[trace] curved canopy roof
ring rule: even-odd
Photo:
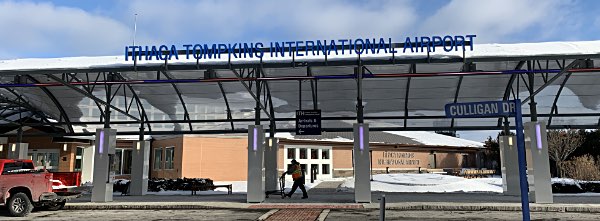
[[[490,130],[501,129],[501,118],[449,119],[444,117],[444,105],[448,103],[516,99],[524,100],[523,111],[527,117],[530,113],[529,102],[533,96],[536,103],[538,120],[547,121],[550,128],[599,128],[600,93],[599,86],[600,41],[584,42],[559,42],[512,44],[476,44],[473,51],[400,54],[353,55],[307,56],[296,58],[264,58],[230,59],[223,55],[221,59],[205,60],[151,61],[127,61],[121,56],[0,60],[0,95],[5,102],[34,115],[38,122],[22,122],[18,119],[0,119],[0,123],[6,125],[21,124],[25,126],[52,125],[65,129],[59,135],[88,135],[104,125],[103,112],[109,99],[111,107],[111,127],[118,129],[120,134],[138,134],[142,124],[146,134],[221,133],[243,133],[249,125],[254,124],[256,107],[261,109],[262,124],[267,125],[273,120],[278,131],[289,132],[294,130],[296,109],[321,109],[324,131],[351,131],[351,123],[356,122],[358,88],[356,71],[363,74],[361,90],[365,121],[371,124],[371,130],[388,131],[411,130]]]

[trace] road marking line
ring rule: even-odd
[[[270,216],[278,211],[278,209],[273,209],[269,211],[258,218],[259,221],[261,221],[265,220]]]
[[[328,215],[330,211],[330,209],[324,209],[321,213],[318,218],[319,221],[324,221]]]

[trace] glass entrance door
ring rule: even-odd
[[[46,149],[31,149],[28,151],[28,155],[29,159],[33,161],[36,167],[36,169],[43,169],[44,167],[51,172],[55,172],[58,171],[59,157],[59,152],[58,150]]]

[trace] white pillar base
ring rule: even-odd
[[[265,171],[263,158],[264,156],[264,133],[262,125],[248,125],[248,161],[247,196],[247,203],[262,203],[265,199]]]
[[[354,123],[354,145],[353,150],[354,172],[355,183],[354,187],[355,203],[371,203],[371,194],[370,171],[369,132],[369,128],[368,124],[362,124]]]
[[[520,183],[518,163],[518,158],[517,141],[515,136],[500,136],[499,139],[502,177],[503,191],[504,195],[519,196],[521,195],[520,190]]]
[[[129,188],[129,195],[146,195],[148,187],[148,174],[149,170],[150,148],[150,141],[135,141],[133,146],[132,153],[132,161],[131,178],[131,182]]]
[[[113,185],[114,173],[110,169],[114,157],[116,144],[116,130],[108,128],[96,129],[96,132],[94,163],[93,186],[91,200],[93,202],[109,202],[113,201]]]
[[[545,122],[527,122],[524,126],[527,162],[530,201],[537,203],[553,203],[553,198],[551,185],[551,181],[547,140],[546,126]]]
[[[278,151],[279,147],[277,138],[267,138],[268,141],[265,146],[267,146],[264,153],[265,175],[265,190],[270,191],[279,190],[279,182],[278,180],[279,176],[277,168],[278,156]]]

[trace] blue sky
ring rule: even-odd
[[[26,0],[22,1],[0,1],[0,59],[35,57],[49,57],[115,55],[121,54],[124,46],[133,42],[133,15],[138,14],[138,30],[136,36],[138,44],[226,43],[235,42],[273,41],[368,37],[391,37],[400,41],[407,36],[418,36],[454,34],[477,34],[479,43],[496,43],[596,40],[600,37],[600,17],[598,13],[600,1],[587,0],[575,1],[551,0],[494,0],[490,1],[462,0],[399,1],[395,0],[333,0],[329,1],[309,0],[296,1],[290,0],[270,0],[258,1],[236,0],[202,0],[186,1],[135,0],[127,1],[112,0],[96,1],[62,0],[55,1]]]
[[[600,40],[600,1],[586,0],[432,0],[415,1],[395,0],[276,0],[251,1],[247,0],[175,0],[171,1],[153,0],[110,0],[94,1],[66,0],[48,1],[40,0],[0,1],[0,60],[22,58],[115,55],[121,55],[125,46],[132,44],[134,15],[138,13],[136,41],[137,45],[253,42],[378,37],[391,37],[398,42],[409,36],[421,36],[455,34],[460,35],[477,34],[477,43],[499,43]],[[497,132],[461,132],[462,137],[477,140]]]

